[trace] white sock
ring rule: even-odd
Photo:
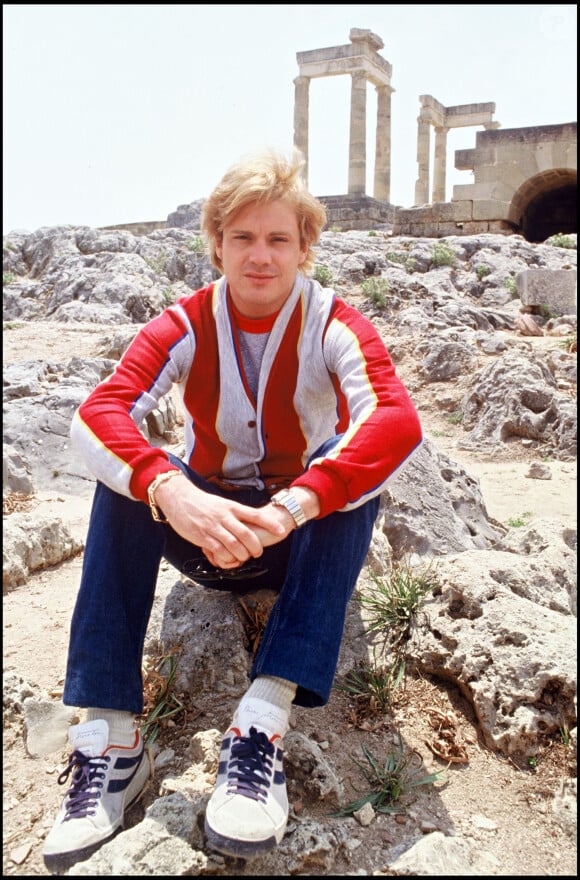
[[[290,715],[292,703],[296,693],[297,685],[287,680],[271,676],[264,675],[258,677],[253,681],[248,690],[242,699],[242,701],[247,698],[257,698],[266,701],[283,710],[288,716]]]
[[[92,707],[87,709],[86,714],[86,721],[89,722],[98,719],[102,719],[108,722],[109,728],[109,744],[125,746],[133,746],[135,739],[136,727],[134,714],[130,712]]]

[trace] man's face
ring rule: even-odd
[[[281,199],[260,205],[252,204],[240,210],[225,226],[221,244],[216,247],[217,256],[221,259],[235,306],[244,316],[252,318],[266,317],[278,311],[291,293],[298,270],[306,258],[308,247],[301,247],[297,217],[294,209]]]

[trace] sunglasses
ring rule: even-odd
[[[248,561],[239,567],[232,569],[221,569],[211,565],[209,562],[190,561],[185,563],[182,568],[183,574],[194,580],[200,580],[208,582],[238,581],[258,577],[267,573],[269,568],[258,562],[254,561]]]

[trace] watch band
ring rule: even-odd
[[[162,472],[149,484],[147,491],[149,505],[153,519],[157,522],[167,522],[167,520],[163,513],[157,505],[155,501],[155,492],[160,484],[176,476],[183,474],[182,470],[179,469]]]
[[[286,489],[282,489],[271,497],[271,503],[277,506],[283,506],[292,516],[297,528],[303,525],[308,521],[302,508],[290,490]]]

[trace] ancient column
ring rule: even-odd
[[[434,166],[433,187],[433,202],[446,202],[446,148],[448,128],[440,126],[435,126]]]
[[[415,205],[419,205],[428,204],[430,200],[429,196],[430,172],[430,122],[419,116],[418,119],[418,130],[417,159],[419,176],[415,185]]]
[[[309,112],[309,87],[311,79],[345,74],[351,77],[349,159],[348,174],[348,195],[357,197],[366,194],[366,105],[367,87],[370,82],[377,90],[377,135],[375,149],[374,195],[377,200],[389,201],[390,194],[391,124],[391,82],[392,66],[378,53],[384,46],[382,39],[368,29],[351,28],[349,35],[350,44],[296,53],[300,75],[295,79],[294,134],[294,145],[308,160]]]
[[[390,198],[391,137],[391,98],[392,90],[389,85],[376,86],[377,98],[376,141],[375,156],[374,187],[373,193],[374,198],[388,202]]]
[[[303,154],[305,161],[305,165],[303,169],[303,178],[306,185],[308,185],[308,153],[309,131],[309,94],[310,78],[305,76],[300,76],[294,79],[295,89],[294,120],[294,146]]]
[[[348,194],[364,194],[366,190],[366,97],[367,77],[365,71],[358,71],[351,74],[351,93],[350,126],[348,187]]]

